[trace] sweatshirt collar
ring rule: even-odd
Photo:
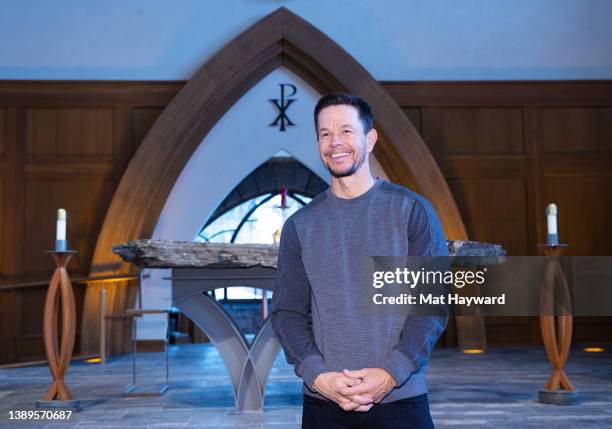
[[[340,204],[354,204],[360,201],[366,200],[372,196],[377,190],[381,185],[383,181],[380,177],[376,177],[374,183],[367,191],[360,195],[356,197],[352,198],[342,198],[335,195],[331,190],[331,186],[326,190],[327,196],[330,200],[336,202]]]

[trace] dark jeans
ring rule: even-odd
[[[414,397],[383,404],[376,404],[367,412],[344,411],[335,402],[314,398],[308,395],[304,395],[304,401],[302,419],[302,429],[430,429],[434,427],[430,414],[427,393]]]

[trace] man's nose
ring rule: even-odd
[[[342,145],[342,140],[341,142],[340,135],[338,134],[333,134],[332,141],[332,146],[337,146]]]

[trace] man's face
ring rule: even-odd
[[[361,168],[366,160],[368,154],[372,149],[376,140],[376,134],[375,130],[365,133],[357,109],[349,105],[336,105],[327,107],[320,111],[318,119],[318,139],[320,156],[323,163],[328,169],[331,175],[337,178],[351,176]]]

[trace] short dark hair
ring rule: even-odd
[[[365,100],[358,96],[340,92],[328,94],[319,99],[314,110],[314,118],[315,130],[318,139],[318,114],[326,107],[338,105],[348,105],[356,108],[365,133],[369,132],[373,127],[373,115],[370,106]]]

